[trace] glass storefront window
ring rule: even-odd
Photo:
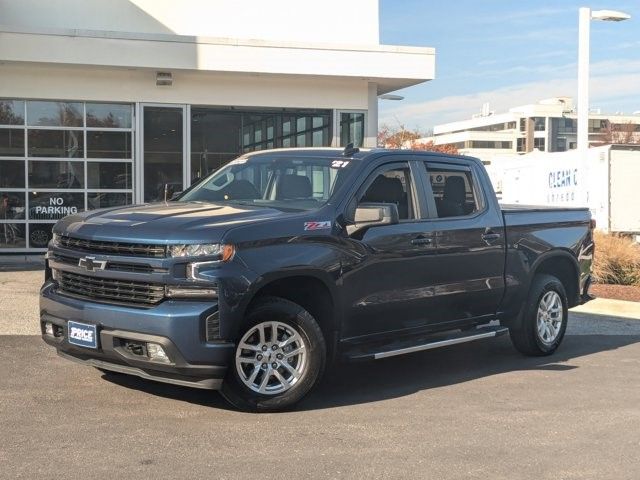
[[[87,204],[88,210],[118,206],[128,205],[132,203],[132,193],[110,193],[102,192],[100,193],[88,193]]]
[[[50,157],[81,158],[84,156],[84,136],[82,131],[78,130],[54,130],[28,129],[28,156],[33,157]]]
[[[354,147],[362,147],[364,138],[364,113],[343,113],[340,114],[340,132],[341,146],[345,146],[353,142]]]
[[[158,107],[146,106],[144,110],[144,129],[143,133],[144,157],[144,202],[162,201],[165,196],[165,190],[169,198],[174,192],[183,191],[183,109],[174,107]]]
[[[132,151],[131,132],[90,131],[87,131],[87,158],[93,158],[116,159],[132,159]]]
[[[33,220],[58,220],[68,215],[75,214],[84,209],[84,193],[36,192],[31,192],[28,194],[29,200],[29,218]]]
[[[0,191],[0,220],[6,220],[25,219],[25,196],[24,192],[14,192]]]
[[[16,100],[10,100],[0,99],[0,125],[24,125],[24,101]]]
[[[77,161],[29,161],[28,168],[28,180],[30,188],[65,189],[77,189],[84,188],[84,163]]]
[[[87,162],[87,188],[94,189],[132,189],[132,165],[128,162]]]
[[[86,123],[87,127],[113,128],[132,128],[132,106],[128,104],[114,104],[92,103],[86,103]]]
[[[26,247],[25,236],[25,230],[26,224],[22,223],[0,223],[0,249],[7,249],[24,248]]]
[[[0,156],[19,157],[24,157],[25,152],[24,133],[24,129],[2,128],[0,131]]]
[[[27,101],[27,122],[28,126],[58,126],[79,127],[83,127],[83,104],[80,102],[64,102],[42,101]]]
[[[16,160],[0,160],[0,187],[9,188],[25,188],[25,176],[24,161]]]
[[[44,249],[51,237],[51,229],[57,220],[69,214],[89,209],[133,203],[133,104],[66,101],[40,101],[9,99],[0,99],[0,251],[20,251],[26,249]]]

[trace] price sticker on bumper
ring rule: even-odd
[[[90,348],[97,348],[97,338],[95,325],[91,325],[70,321],[68,323],[68,342],[75,345]]]

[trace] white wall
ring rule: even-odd
[[[0,98],[18,98],[148,102],[187,103],[197,105],[221,105],[274,107],[368,109],[368,84],[365,80],[343,78],[339,79],[264,75],[230,74],[221,73],[174,71],[172,87],[157,87],[155,83],[155,71],[140,69],[111,69],[95,67],[65,66],[47,65],[46,69],[36,64],[4,64],[0,77]]]
[[[319,3],[302,0],[0,0],[0,25],[20,26],[30,28],[57,28],[147,33],[162,33],[183,35],[350,44],[379,44],[378,0],[323,0]]]

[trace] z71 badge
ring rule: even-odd
[[[317,221],[313,222],[305,222],[304,225],[304,231],[332,229],[331,221]]]

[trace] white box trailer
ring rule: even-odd
[[[584,158],[576,151],[548,153],[536,151],[523,155],[506,155],[494,159],[487,168],[492,181],[502,203],[588,207],[596,220],[598,228],[604,231],[639,235],[640,231],[640,145],[610,145],[590,149]]]

